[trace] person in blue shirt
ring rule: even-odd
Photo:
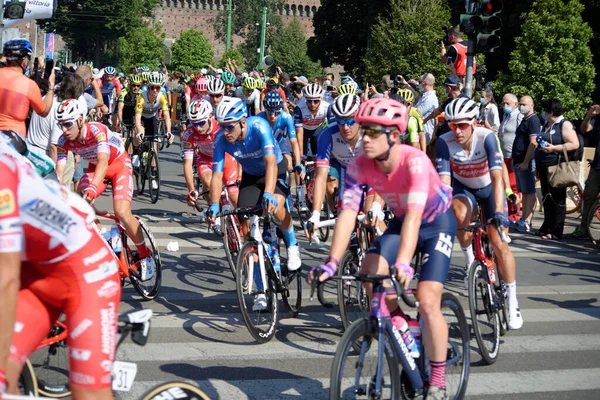
[[[242,174],[237,207],[251,207],[261,203],[266,213],[273,214],[283,234],[287,247],[288,262],[287,267],[291,272],[300,268],[301,264],[298,245],[295,235],[291,215],[285,206],[289,190],[287,183],[287,163],[274,137],[272,128],[265,119],[258,117],[248,117],[246,104],[241,99],[226,96],[217,107],[215,116],[221,128],[216,134],[213,152],[213,176],[210,187],[210,196],[211,204],[206,215],[214,220],[219,210],[219,202],[222,189],[222,177],[225,157],[225,153],[232,155],[242,167]],[[266,310],[267,300],[263,293],[255,297],[253,311]],[[249,231],[249,224],[246,218],[241,225],[246,236]]]

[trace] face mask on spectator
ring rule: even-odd
[[[543,120],[546,120],[547,115],[545,111],[542,111],[541,116]]]
[[[526,106],[520,106],[519,110],[521,114],[525,115],[529,114],[530,110],[530,108]]]
[[[480,103],[483,105],[487,104],[486,103],[486,99],[483,97],[480,98]]]
[[[332,86],[332,82],[329,80],[325,80],[324,83],[324,88],[327,88],[328,86]]]
[[[512,113],[513,109],[509,106],[504,106],[503,110],[505,114],[509,114]]]

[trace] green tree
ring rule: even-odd
[[[323,74],[323,69],[320,64],[311,60],[307,54],[307,49],[306,40],[298,20],[294,19],[289,25],[281,29],[276,35],[269,51],[275,60],[275,64],[281,66],[281,68],[292,76],[304,75],[308,77],[315,77]]]
[[[516,47],[510,57],[508,73],[501,73],[496,85],[499,93],[511,92],[518,96],[529,94],[539,106],[544,99],[559,98],[563,104],[566,117],[575,119],[584,115],[594,87],[595,70],[592,61],[592,54],[588,43],[592,38],[592,29],[581,19],[584,8],[579,0],[537,0],[529,12],[523,15],[522,35],[516,39]]]
[[[235,49],[231,48],[230,50],[224,53],[219,65],[220,68],[224,68],[226,65],[228,59],[234,60],[237,66],[238,66],[243,69],[244,63],[244,57],[240,50]]]
[[[161,28],[159,24],[154,30],[143,26],[134,28],[128,31],[126,35],[118,39],[117,51],[119,64],[124,72],[128,73],[134,67],[142,65],[146,65],[154,70],[157,69],[159,64],[162,63],[164,55],[164,47],[163,42],[165,34],[161,32]]]
[[[38,20],[38,24],[45,30],[56,32],[66,41],[68,48],[73,51],[73,60],[88,60],[93,59],[96,65],[102,65],[103,56],[111,53],[120,37],[124,37],[129,30],[147,25],[152,15],[152,10],[158,5],[160,0],[61,0],[58,4],[53,19]]]
[[[285,4],[285,0],[233,0],[232,21],[232,27],[231,31],[232,35],[241,36],[244,40],[239,48],[244,58],[247,68],[252,68],[257,66],[258,62],[258,55],[257,50],[260,44],[260,24],[262,17],[262,9],[264,1],[266,1],[267,7],[267,20],[269,24],[266,31],[265,49],[272,43],[276,33],[283,25],[279,12]],[[227,10],[223,9],[215,19],[214,24],[217,38],[224,40],[226,36],[227,16]]]
[[[366,76],[374,80],[379,80],[383,74],[396,73],[401,74],[408,78],[416,78],[425,72],[429,72],[439,79],[443,79],[449,72],[447,67],[440,62],[439,47],[436,42],[436,38],[439,38],[443,26],[447,25],[450,18],[450,12],[448,7],[437,0],[392,0],[390,14],[385,17],[380,17],[373,29],[371,48],[367,53],[366,62]],[[428,18],[422,18],[424,14]]]
[[[205,66],[212,63],[213,59],[213,52],[211,47],[204,35],[199,31],[193,30],[189,30],[180,34],[179,38],[175,42],[172,47],[171,70],[184,71],[189,69],[194,71],[198,71]]]

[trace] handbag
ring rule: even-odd
[[[564,145],[563,147],[562,152],[564,159],[561,163],[561,154],[558,155],[558,165],[548,166],[548,182],[551,187],[558,188],[565,188],[579,185],[580,165],[580,161],[568,161],[568,156]]]

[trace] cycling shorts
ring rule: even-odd
[[[335,178],[339,183],[341,176],[342,178],[342,167],[340,163],[335,158],[331,158],[330,161],[329,165],[328,176]]]
[[[318,129],[314,130],[308,130],[304,129],[303,142],[303,155],[305,156],[309,155],[308,150],[309,152],[309,140],[310,142],[310,155],[315,156],[318,154],[318,140],[320,132]]]
[[[485,217],[488,223],[490,222],[495,214],[496,210],[495,202],[492,188],[492,184],[479,189],[472,189],[467,187],[458,181],[454,180],[452,187],[453,187],[453,197],[454,199],[462,197],[467,199],[471,209],[471,213],[475,211],[479,202],[482,204]],[[508,219],[508,206],[506,200],[504,200],[504,214]]]
[[[229,154],[225,152],[225,158],[223,176],[222,181],[224,185],[233,185],[239,178],[238,162]],[[206,174],[212,174],[212,158],[202,154],[197,155],[197,167],[199,175],[202,176]],[[226,189],[230,195],[239,191],[238,186],[231,186]]]
[[[69,379],[71,385],[91,390],[99,390],[111,387],[111,374],[115,353],[118,310],[121,292],[121,288],[118,265],[114,255],[107,242],[95,232],[86,246],[59,262],[46,264],[42,263],[23,263],[21,271],[21,287],[19,291],[14,335],[12,340],[10,357],[23,365],[27,359],[47,336],[55,322],[63,312],[66,316],[66,324],[69,334],[67,338],[67,347],[69,351]]]
[[[286,155],[291,155],[291,145],[290,138],[288,137],[282,137],[278,143],[282,154]]]
[[[419,281],[435,281],[443,284],[446,282],[449,271],[454,239],[456,232],[456,221],[451,209],[449,209],[438,216],[431,222],[421,224],[417,243],[417,250],[420,250],[424,256],[424,262],[421,267]],[[402,226],[402,219],[393,219],[384,233],[371,247],[367,252],[379,255],[387,261],[388,265],[392,265],[396,262],[400,245],[400,234]]]
[[[144,136],[154,136],[158,134],[158,119],[155,114],[153,117],[147,118],[143,116],[141,118],[142,125],[144,128]]]
[[[253,207],[261,204],[264,191],[266,176],[255,176],[243,172],[239,192],[238,207]],[[285,156],[277,166],[277,180],[274,193],[283,196],[286,200],[290,192],[288,184],[288,170],[286,157]],[[243,216],[242,220],[248,219]]]
[[[98,186],[98,196],[104,192],[109,184],[104,181],[107,179],[111,180],[114,201],[124,200],[128,202],[132,202],[133,192],[133,172],[131,162],[128,154],[124,153],[109,165],[104,179]],[[77,192],[80,193],[90,185],[94,177],[96,165],[91,163],[81,179],[77,188]]]

